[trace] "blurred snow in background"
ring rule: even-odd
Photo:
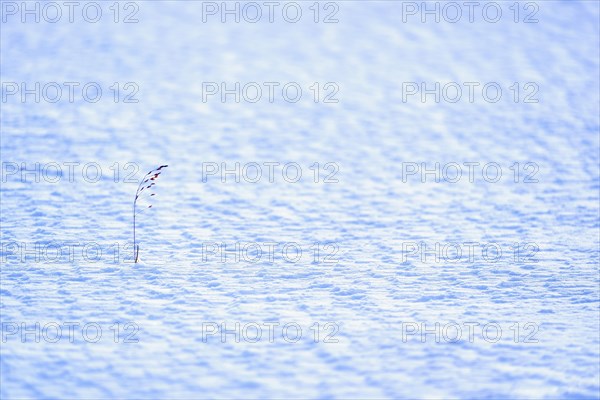
[[[267,5],[257,1],[263,17],[254,24],[250,3],[239,3],[240,23],[221,8],[235,9],[236,3],[177,1],[98,2],[103,15],[95,24],[81,17],[82,1],[71,22],[61,1],[62,19],[52,24],[53,10],[40,2],[40,23],[30,14],[22,24],[23,3],[2,1],[1,46],[2,111],[1,115],[2,151],[1,390],[1,398],[407,398],[599,398],[599,289],[599,2],[591,1],[495,2],[503,13],[492,23],[495,8],[482,1],[469,22],[468,7],[458,3],[463,16],[453,24],[454,10],[439,2],[440,20],[421,12],[422,3],[375,1],[296,2],[302,13],[298,23],[287,22],[281,11],[291,2],[281,2],[269,23]],[[170,164],[158,184],[151,218],[144,217],[138,229],[143,264],[131,265],[131,204],[138,182],[124,182],[131,172],[135,181],[159,164]],[[297,243],[305,253],[298,262],[262,257],[255,263],[205,256],[207,243]],[[498,163],[504,173],[496,184],[480,178],[437,183],[432,175],[407,175],[406,167],[467,162]],[[272,184],[264,177],[258,182],[206,174],[209,163],[232,169],[236,163],[298,163],[304,176],[294,184],[282,178],[280,166]],[[260,341],[205,335],[212,322],[234,330],[235,323],[296,323],[304,331],[296,344],[277,337],[270,344],[266,328]],[[429,335],[407,335],[406,327],[497,323],[504,331],[497,344],[477,336],[452,342]],[[474,260],[436,261],[432,252],[437,243],[498,243],[505,253],[494,263],[476,251]],[[480,82],[472,103],[465,88],[457,103],[406,93],[412,83]],[[207,96],[208,83],[258,83],[264,90],[259,102]],[[35,260],[33,245],[79,244],[72,260]],[[104,90],[95,104],[77,95],[70,103],[64,82],[95,83]],[[56,81],[63,87],[62,99],[52,104],[52,87],[37,104],[31,94],[21,101],[22,83],[32,88]],[[64,174],[50,183],[51,167],[40,179],[12,168],[23,163],[27,169],[58,162]],[[280,88],[293,81],[304,90],[298,103],[283,100]],[[482,98],[481,87],[491,81],[502,87],[502,98],[493,103]],[[103,175],[95,184],[82,178],[81,167],[96,162]],[[83,258],[81,247],[96,242],[104,251],[98,262]],[[101,326],[103,337],[96,342],[81,335],[81,325]],[[540,249],[530,258],[514,255],[514,245],[535,244]],[[327,322],[339,327],[332,344],[323,341]],[[527,162],[537,165],[536,183],[525,183]],[[264,82],[279,82],[274,101],[269,102]],[[72,182],[64,175],[70,162],[80,163]],[[425,262],[412,246],[424,243],[430,251]],[[64,323],[79,323],[71,344]],[[63,326],[60,341],[52,342],[54,324]],[[329,247],[314,261],[314,243]],[[321,262],[335,247],[337,263]],[[9,243],[28,248],[24,260]],[[322,182],[337,167],[336,183]],[[122,343],[136,326],[135,343]],[[315,344],[314,323],[320,323],[321,336]],[[319,162],[319,183],[314,180],[314,162]],[[136,23],[122,23],[133,12]],[[133,92],[137,103],[123,102]],[[120,250],[116,263],[113,258],[116,242]],[[514,162],[521,173],[515,183]],[[115,322],[121,325],[115,344]]]

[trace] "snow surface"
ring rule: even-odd
[[[106,16],[99,22],[23,23],[12,17],[1,24],[2,82],[99,82],[105,93],[100,101],[21,102],[12,97],[2,104],[2,162],[34,167],[34,163],[98,162],[104,175],[96,184],[84,181],[78,168],[72,183],[64,175],[55,183],[3,172],[2,188],[1,353],[1,398],[596,398],[600,397],[599,278],[599,2],[538,1],[538,24],[513,23],[509,2],[499,2],[505,13],[500,22],[421,23],[416,16],[403,23],[401,1],[338,1],[338,24],[313,23],[309,2],[300,2],[304,14],[300,22],[220,23],[216,17],[202,22],[202,2],[139,1],[138,24],[113,23],[109,2],[100,2]],[[443,262],[403,257],[405,243],[500,243],[505,251],[515,243],[535,243],[540,247],[533,263],[515,259],[510,251],[495,263],[486,260]],[[202,82],[299,82],[305,94],[299,102],[202,102]],[[505,89],[500,102],[439,102],[402,101],[402,82],[497,82]],[[402,163],[468,162],[498,162],[504,173],[500,182],[421,182],[417,175],[403,182]],[[202,163],[268,162],[299,163],[304,174],[300,182],[239,182],[202,177]],[[130,263],[131,203],[138,183],[123,182],[127,161],[141,166],[134,178],[161,164],[170,164],[159,181],[151,218],[143,217],[138,229],[143,263]],[[224,262],[202,259],[203,243],[298,243],[306,253],[300,261]],[[403,338],[402,327],[407,323],[496,323],[503,328],[503,338],[494,344],[481,338],[437,343],[433,335]],[[304,329],[301,340],[291,344],[281,338],[234,342],[234,335],[203,337],[202,326],[210,321],[232,328],[237,323],[296,323]],[[76,332],[73,344],[63,335],[58,342],[7,332],[23,322],[29,330],[36,324],[98,323],[104,334],[96,344]],[[62,258],[56,263],[16,257],[7,243],[26,243],[27,247],[79,243],[72,260]],[[338,84],[338,103],[313,102],[308,87],[315,82]],[[138,104],[113,103],[110,85],[136,81]],[[538,83],[537,104],[510,101],[512,83]],[[310,247],[315,243],[338,245],[337,264],[314,263]],[[538,164],[537,183],[512,182],[513,162]],[[310,166],[319,161],[323,180],[325,162],[338,164],[337,183],[314,183]],[[314,342],[311,325],[338,324],[337,343]],[[114,323],[138,325],[137,343],[113,342]],[[537,325],[536,343],[514,342],[510,326]],[[105,251],[99,262],[83,259],[81,247],[94,241]],[[119,162],[119,182],[115,182],[110,167]],[[121,250],[117,263],[112,259],[116,242]]]

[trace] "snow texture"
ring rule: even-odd
[[[256,23],[204,13],[201,1],[142,1],[119,4],[119,23],[114,22],[113,2],[98,2],[104,14],[98,23],[85,22],[78,7],[70,24],[66,7],[57,23],[9,14],[4,0],[1,28],[2,138],[1,398],[596,398],[600,397],[599,278],[599,2],[593,1],[519,2],[519,22],[514,22],[513,2],[497,2],[503,14],[496,24],[483,19],[480,5],[470,23],[465,5],[458,23],[406,14],[413,3],[386,1],[319,3],[319,23],[314,22],[313,2],[298,2],[303,14],[298,23],[287,22],[277,7],[272,24],[262,1],[262,19]],[[157,182],[155,199],[138,220],[141,263],[132,264],[132,200],[142,174],[162,164],[169,164]],[[420,100],[420,93],[403,99],[403,83],[481,82],[471,103],[465,85],[460,102]],[[273,260],[235,261],[234,243],[296,243],[304,252],[295,263],[276,252]],[[71,103],[66,88],[57,103],[12,95],[10,83],[80,82]],[[259,83],[264,93],[257,103],[214,95],[203,101],[203,82]],[[435,243],[464,243],[497,244],[504,253],[498,258],[475,247],[473,259],[435,258]],[[430,175],[406,175],[409,165],[462,165],[463,177],[455,183]],[[209,163],[233,169],[236,162],[262,164],[263,177],[255,184],[250,166],[238,184],[233,175],[202,175]],[[234,333],[206,335],[207,330],[224,322],[229,331],[253,322],[262,326],[262,338],[254,344],[252,324],[238,343]],[[427,329],[463,327],[460,341],[407,332],[424,323]],[[92,104],[77,94],[86,82],[98,82],[103,98]],[[297,82],[304,92],[297,103],[286,102],[279,91],[286,82]],[[281,165],[295,162],[301,167],[302,179],[292,184],[282,177]],[[493,104],[482,97],[481,87],[495,81],[502,89],[502,98]],[[503,173],[498,183],[482,179],[481,166],[497,162]],[[96,183],[82,177],[82,166],[97,162],[103,175]],[[206,250],[212,242],[227,244],[226,262]],[[282,326],[291,322],[302,328],[302,337],[293,344],[294,324],[283,338]],[[54,248],[71,244],[74,250],[51,263]],[[322,101],[336,86],[323,87],[328,81],[337,85],[336,104]],[[36,175],[12,167],[28,170],[59,163],[62,175],[50,166]],[[264,82],[280,82],[271,103]],[[264,162],[280,162],[270,183]],[[136,103],[122,102],[133,89],[127,82],[137,83]],[[471,183],[464,162],[479,162]],[[137,24],[121,22],[137,5]],[[415,244],[428,246],[425,260],[413,252]],[[278,323],[272,344],[265,323]],[[71,183],[65,163],[78,162]],[[78,323],[71,343],[65,323]],[[469,341],[464,323],[478,323]],[[536,23],[522,22],[537,6]],[[493,344],[494,326],[502,327],[502,337]],[[337,167],[336,183],[322,181]],[[536,103],[523,102],[537,87]],[[94,343],[94,326],[102,328],[102,337]],[[318,102],[309,87],[320,83]],[[110,86],[120,83],[118,103]],[[324,262],[335,248],[337,263]],[[322,23],[332,11],[338,23]],[[319,183],[314,178],[314,162],[319,162]],[[480,331],[491,322],[488,341]],[[518,103],[510,86],[519,83]],[[319,324],[320,338],[314,342],[315,323]],[[59,340],[53,341],[57,325],[62,326]],[[518,183],[511,167],[518,161]],[[315,263],[314,243],[321,249]],[[121,327],[115,343],[115,322]]]

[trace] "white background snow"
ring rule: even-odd
[[[1,398],[599,398],[599,277],[599,3],[595,1],[518,2],[519,22],[514,22],[513,2],[497,2],[504,13],[496,24],[482,18],[483,1],[470,22],[463,2],[461,19],[455,23],[403,13],[408,3],[389,1],[340,1],[319,3],[319,23],[314,22],[313,2],[297,2],[304,13],[298,23],[287,22],[277,7],[272,24],[262,1],[262,18],[256,23],[203,14],[204,1],[143,1],[118,3],[120,22],[114,23],[113,2],[98,2],[104,14],[96,24],[85,21],[77,7],[73,24],[68,21],[67,8],[58,1],[64,16],[56,23],[13,15],[2,0],[1,47],[2,262],[0,295],[2,328],[0,390]],[[255,103],[213,96],[203,102],[203,82],[233,83],[298,82],[304,93],[297,103],[262,98]],[[470,103],[465,92],[457,103],[413,96],[403,101],[403,83],[498,82],[504,94],[496,104],[483,100],[480,88]],[[256,262],[203,258],[203,245],[214,243],[298,243],[304,256],[297,262],[263,256]],[[457,184],[402,174],[408,162],[433,168],[435,163],[498,162],[504,174],[498,183],[464,177]],[[299,163],[304,176],[294,184],[283,179],[279,168],[272,183],[264,177],[257,183],[216,175],[202,179],[202,163],[225,163],[231,170],[235,163]],[[9,82],[43,87],[47,82],[96,82],[104,89],[102,98],[93,104],[78,96],[70,103],[66,89],[57,103],[11,95]],[[498,243],[505,253],[493,263],[476,251],[474,260],[442,261],[407,254],[406,243],[425,243],[431,250],[436,243]],[[131,264],[131,206],[139,178],[160,164],[169,164],[157,184],[156,199],[138,226],[142,263]],[[473,340],[439,341],[433,334],[402,337],[407,324],[480,324]],[[203,336],[203,325],[224,323],[233,330],[236,323],[280,323],[272,344],[265,327],[260,341],[251,343],[252,330],[237,343],[234,334]],[[314,262],[313,244],[337,246],[336,263]],[[35,247],[74,246],[74,253],[53,263]],[[532,260],[514,259],[513,244],[535,243],[539,248]],[[302,327],[302,338],[293,344],[282,338],[281,327],[290,322]],[[490,323],[501,326],[503,334],[496,344],[481,337],[481,326]],[[93,184],[82,177],[82,165],[100,164],[103,177]],[[54,175],[52,167],[36,175],[11,168],[35,169],[35,163],[62,165],[62,175]],[[137,326],[136,343],[123,343],[131,329],[114,337],[114,324]],[[331,81],[338,86],[337,103],[323,103],[323,85]],[[80,333],[86,323],[101,327],[103,335],[96,343]],[[525,83],[536,83],[538,103],[523,103]],[[104,251],[97,261],[83,256],[83,247],[94,242]],[[537,183],[523,183],[527,161],[538,165]],[[128,81],[138,85],[137,103],[123,103]],[[338,165],[337,183],[324,183],[326,162]],[[337,324],[336,343],[324,343],[326,323]],[[140,166],[131,183],[125,181],[127,162]],[[538,328],[532,343],[524,343],[527,322]],[[71,344],[64,323],[79,323]],[[518,183],[509,168],[517,161],[522,166]],[[62,336],[53,343],[52,323],[62,326]],[[122,19],[137,7],[136,23],[122,23]],[[64,163],[78,163],[72,183]],[[318,103],[309,87],[317,82],[322,86]],[[538,7],[535,24],[522,22],[534,8]],[[122,89],[117,103],[110,88],[117,81]],[[314,183],[312,164],[319,162],[320,182]],[[335,6],[337,23],[322,23]],[[508,87],[520,83],[519,103]],[[314,323],[320,323],[321,338],[314,342]],[[514,341],[514,323],[520,326],[519,340]]]

